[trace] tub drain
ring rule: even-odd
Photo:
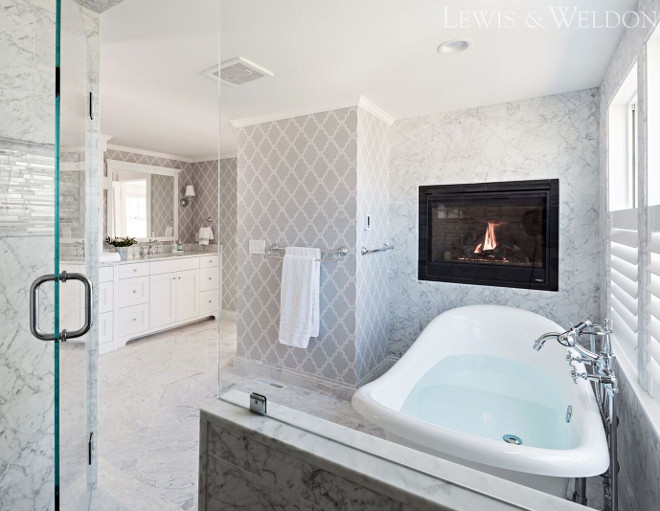
[[[522,444],[522,439],[519,437],[515,435],[509,434],[507,434],[503,436],[503,440],[509,444],[520,445]]]

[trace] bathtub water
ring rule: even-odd
[[[497,441],[504,442],[504,435],[514,435],[522,440],[522,445],[550,449],[570,449],[566,411],[568,404],[555,395],[546,391],[552,384],[551,376],[518,362],[498,357],[478,355],[454,355],[443,359],[432,367],[413,388],[401,407],[401,413],[427,423]],[[433,401],[436,406],[428,406]]]
[[[353,396],[352,405],[362,415],[385,430],[389,439],[440,457],[559,496],[564,496],[568,479],[600,475],[608,468],[609,454],[599,411],[589,383],[583,380],[573,383],[566,357],[568,349],[550,340],[539,353],[532,349],[533,341],[543,332],[564,330],[561,326],[537,314],[513,308],[493,305],[462,307],[445,312],[434,319],[405,354],[386,374],[359,389]],[[570,405],[573,413],[567,423],[567,410]],[[579,373],[585,369],[581,364],[575,364]]]

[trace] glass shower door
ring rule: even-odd
[[[90,370],[94,365],[93,330],[89,333],[91,294],[89,275],[96,258],[85,261],[80,252],[76,261],[74,247],[89,244],[83,232],[93,216],[83,202],[91,143],[94,133],[88,122],[88,48],[90,16],[72,0],[4,0],[0,20],[0,53],[4,60],[0,76],[0,312],[3,333],[0,342],[0,509],[28,510],[85,508],[95,481],[94,458],[89,464],[89,431],[94,429],[95,392]],[[77,240],[72,240],[74,211],[78,211]],[[85,344],[75,345],[75,337],[86,333]],[[68,263],[78,263],[76,268],[67,268]],[[77,162],[70,161],[77,152]]]

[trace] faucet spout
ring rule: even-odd
[[[555,332],[549,332],[543,334],[535,340],[533,347],[534,351],[540,351],[543,347],[545,343],[549,339],[553,339],[557,340],[562,334]]]

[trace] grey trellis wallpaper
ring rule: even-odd
[[[238,356],[263,362],[267,364],[350,385],[355,385],[355,280],[356,208],[357,108],[347,108],[241,128],[238,132],[238,196],[237,261]],[[248,241],[252,239],[288,246],[334,248],[345,245],[351,248],[350,254],[339,263],[321,263],[321,321],[319,338],[311,339],[308,349],[293,348],[278,344],[279,306],[281,260],[248,254]]]
[[[173,227],[172,208],[172,199],[173,177],[171,176],[153,174],[151,178],[151,236],[165,236],[166,230],[169,225]]]
[[[427,324],[440,312],[463,305],[482,303],[505,304],[537,312],[562,324],[582,318],[600,318],[599,293],[601,274],[599,266],[593,264],[594,256],[600,249],[598,215],[598,126],[599,98],[597,88],[571,93],[401,120],[391,127],[391,201],[392,236],[396,255],[391,261],[390,281],[392,330],[390,349],[395,356],[404,353]],[[417,281],[418,186],[422,185],[535,179],[560,178],[560,247],[559,292],[552,292],[423,281]]]
[[[223,294],[222,299],[222,310],[236,311],[236,289],[237,255],[236,237],[237,223],[237,158],[232,158],[220,159],[220,216],[221,220],[220,235],[223,256],[222,281]]]
[[[390,183],[390,160],[387,124],[363,109],[357,108],[357,251],[363,246],[372,249],[390,242],[390,213],[389,209]],[[358,251],[356,271],[356,376],[358,385],[366,382],[374,376],[373,372],[384,362],[389,353],[388,343],[390,334],[389,311],[389,287],[388,274],[391,258],[396,255],[391,252],[378,253],[362,256]],[[364,231],[364,217],[370,214],[372,222],[370,230]]]

